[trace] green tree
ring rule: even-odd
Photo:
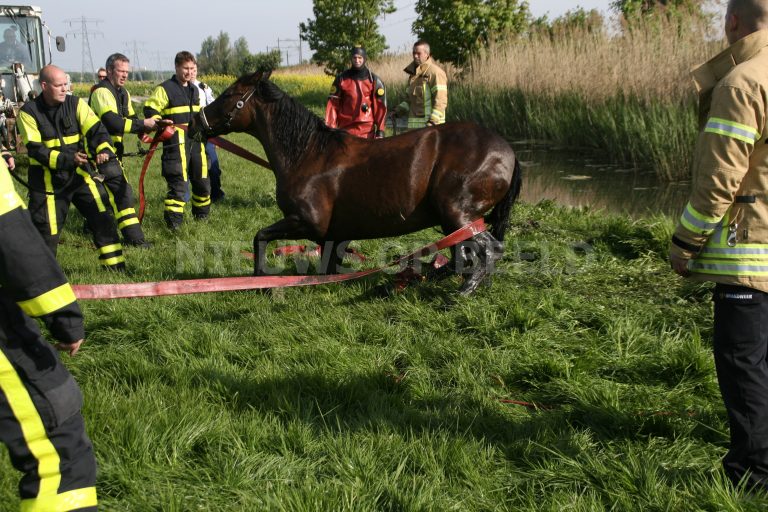
[[[273,70],[278,68],[282,60],[282,56],[279,48],[266,53],[251,54],[241,62],[241,66],[239,70],[240,75],[248,74],[260,71],[264,72]]]
[[[532,21],[529,27],[529,32],[535,36],[544,36],[554,41],[566,38],[570,35],[576,33],[582,34],[585,33],[600,36],[604,34],[604,17],[598,10],[594,9],[588,11],[580,7],[568,11],[550,22],[546,15]]]
[[[704,6],[707,0],[613,0],[611,3],[611,8],[622,16],[624,22],[628,24],[634,23],[646,17],[661,14],[667,17],[676,19],[693,17],[699,19],[705,19]]]
[[[197,56],[198,63],[198,67],[201,73],[233,74],[235,71],[235,65],[233,59],[234,52],[231,46],[228,33],[221,31],[215,39],[210,36],[203,41],[201,51]]]
[[[315,19],[300,24],[301,38],[306,40],[313,51],[312,61],[324,66],[327,74],[335,74],[349,67],[350,51],[353,46],[359,45],[365,48],[369,58],[375,58],[388,48],[384,36],[380,34],[377,19],[395,12],[394,0],[313,0],[313,12]]]
[[[516,0],[417,0],[415,9],[418,16],[412,26],[412,31],[420,38],[429,42],[433,55],[440,60],[451,62],[461,66],[466,63],[470,55],[486,47],[490,44],[507,38],[512,35],[521,33],[528,28],[530,16],[527,2]]]
[[[197,54],[198,68],[201,73],[211,73],[211,64],[215,59],[214,53],[215,43],[213,38],[209,36],[202,43],[200,52]]]
[[[247,41],[244,37],[238,38],[232,45],[228,33],[222,31],[217,38],[207,37],[202,43],[200,52],[197,56],[199,70],[201,74],[211,74],[240,75],[257,71],[273,70],[279,67],[281,62],[281,56],[279,50],[263,54],[250,54]]]
[[[242,70],[244,67],[244,63],[251,55],[249,50],[247,41],[244,37],[240,37],[233,43],[231,58],[233,71],[238,74],[242,74]]]

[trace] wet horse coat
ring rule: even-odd
[[[490,265],[501,257],[500,245],[509,222],[510,209],[520,190],[521,176],[519,164],[509,144],[495,133],[474,123],[451,123],[379,140],[361,139],[327,127],[323,121],[281,90],[263,74],[257,73],[240,78],[194,118],[190,127],[190,135],[212,136],[236,131],[249,133],[261,142],[276,178],[276,199],[284,218],[258,232],[254,240],[257,275],[264,266],[267,242],[283,239],[308,239],[319,243],[334,242],[330,271],[334,272],[344,253],[339,246],[351,240],[399,236],[437,225],[447,234],[491,211],[487,219],[492,225],[492,230],[474,236],[480,263],[466,270],[463,251],[453,251],[452,268],[470,273],[462,288],[462,293],[472,293],[485,276]]]

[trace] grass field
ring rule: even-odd
[[[727,445],[727,424],[716,383],[710,347],[710,298],[707,286],[685,284],[673,276],[663,258],[673,223],[664,217],[638,220],[541,203],[516,205],[506,250],[492,286],[467,299],[457,296],[458,279],[422,283],[396,293],[389,273],[346,284],[286,289],[270,293],[248,292],[82,303],[87,323],[87,343],[79,356],[65,360],[86,394],[84,413],[100,466],[98,488],[103,511],[259,510],[312,511],[765,510],[768,498],[746,495],[725,482],[718,465]],[[127,249],[128,275],[101,273],[89,240],[80,234],[81,220],[72,214],[58,254],[72,283],[139,281],[250,274],[250,262],[242,256],[257,229],[279,219],[271,173],[220,152],[227,200],[213,206],[210,221],[186,224],[178,234],[167,233],[162,221],[163,186],[157,158],[149,172],[146,232],[155,247],[149,251]],[[353,246],[372,258],[356,267],[366,268],[441,237],[434,229],[398,239],[358,242]],[[0,458],[0,510],[16,509],[16,475],[4,454]],[[230,139],[260,153],[256,140],[239,134]],[[136,184],[140,162],[132,158],[126,165],[130,181]],[[284,273],[296,270],[289,258]]]

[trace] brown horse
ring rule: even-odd
[[[502,254],[501,246],[509,221],[510,211],[522,184],[520,166],[510,145],[498,135],[474,123],[454,123],[413,131],[380,140],[359,139],[340,130],[328,128],[323,121],[268,80],[269,74],[256,73],[241,77],[192,119],[189,130],[192,137],[213,136],[235,131],[249,133],[261,142],[276,178],[276,200],[284,218],[258,232],[254,238],[255,274],[260,274],[266,262],[266,244],[274,240],[310,239],[320,244],[332,243],[329,272],[336,272],[344,253],[343,247],[351,240],[398,236],[438,225],[446,235],[479,218],[492,209],[486,220],[492,224],[492,229],[473,236],[475,256],[469,265],[465,249],[453,250],[450,268],[459,273],[469,274],[461,288],[463,294],[472,293]]]

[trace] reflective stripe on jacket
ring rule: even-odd
[[[447,77],[444,71],[431,59],[417,67],[414,61],[403,70],[409,75],[407,90],[407,100],[399,106],[400,110],[408,110],[408,129],[425,127],[430,120],[435,124],[445,123],[448,100],[447,83]]]
[[[694,158],[692,194],[673,236],[671,253],[690,259],[689,267],[695,279],[746,286],[768,292],[768,143],[766,143],[768,102],[768,30],[754,33],[738,41],[714,58],[694,71],[694,78],[700,97],[699,116],[700,130]]]

